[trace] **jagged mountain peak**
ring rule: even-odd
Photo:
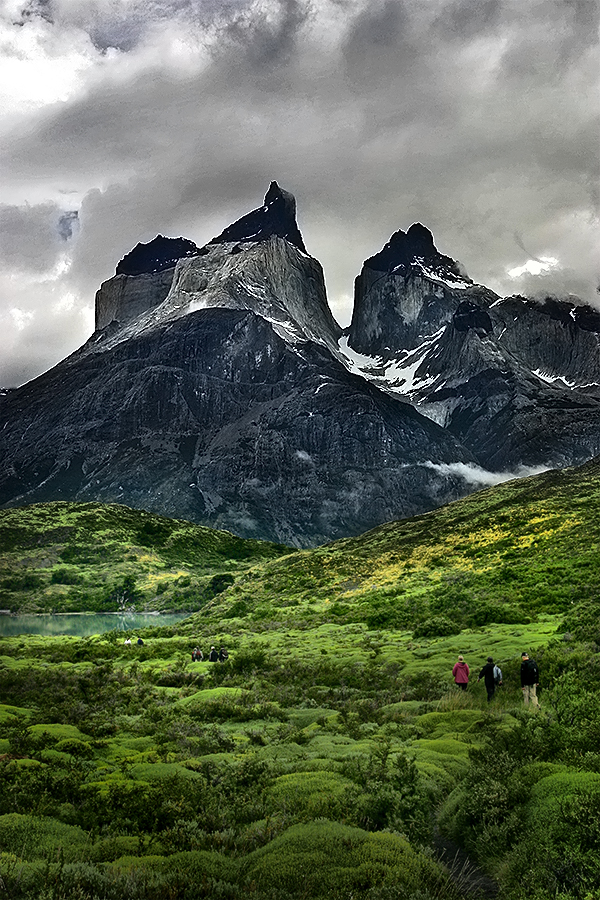
[[[422,268],[426,267],[433,272],[448,274],[466,280],[459,264],[453,259],[440,253],[436,248],[432,232],[421,223],[412,223],[407,232],[399,230],[394,233],[379,253],[365,260],[364,267],[379,272],[405,271],[415,266]]]
[[[219,235],[212,240],[210,244],[233,242],[263,241],[273,236],[284,238],[306,253],[306,248],[296,221],[296,201],[294,195],[282,189],[276,181],[272,181],[265,196],[263,206],[251,211],[230,225]]]
[[[121,259],[116,268],[116,275],[125,275],[134,276],[159,272],[174,267],[179,259],[194,256],[199,253],[199,249],[194,242],[182,237],[176,238],[171,238],[158,234],[154,239],[147,243],[139,243],[127,254]]]

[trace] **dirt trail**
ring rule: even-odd
[[[499,891],[499,886],[493,879],[480,869],[458,845],[447,837],[441,835],[436,828],[433,840],[433,847],[439,862],[443,864],[447,869],[451,878],[462,893],[474,900],[495,900]]]

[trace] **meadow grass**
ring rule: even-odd
[[[143,630],[144,647],[125,648],[116,633],[83,638],[22,636],[0,640],[0,880],[15,899],[168,900],[199,896],[283,900],[302,897],[438,900],[465,896],[465,884],[453,882],[432,854],[433,828],[438,827],[499,881],[504,900],[593,899],[599,886],[600,632],[596,587],[600,584],[597,466],[502,485],[413,520],[385,525],[361,537],[300,553],[212,535],[208,530],[99,505],[48,505],[15,512],[0,522],[9,543],[5,596],[42,608],[64,589],[85,603],[113,565],[117,586],[139,592],[137,603],[175,601],[190,589],[199,610],[177,626]],[[524,709],[518,672],[523,649],[537,657],[542,673],[541,708]],[[491,703],[477,677],[490,654],[505,676]],[[191,649],[215,645],[229,648],[227,663],[190,662]],[[460,652],[472,670],[467,693],[455,687],[450,672]],[[13,577],[30,566],[43,583],[28,589]],[[206,589],[214,575],[232,576]],[[169,579],[180,586],[157,591]]]

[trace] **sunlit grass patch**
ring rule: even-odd
[[[55,742],[71,739],[80,740],[84,741],[89,740],[89,736],[82,733],[76,726],[68,724],[49,723],[47,724],[38,724],[29,726],[29,733],[35,737],[40,737],[47,734]]]
[[[291,721],[300,728],[305,728],[321,719],[326,721],[334,718],[336,714],[326,707],[313,707],[309,708],[296,708],[289,711],[289,717]]]
[[[13,853],[22,858],[28,860],[56,858],[59,850],[67,861],[76,859],[89,842],[89,837],[85,831],[76,826],[68,825],[54,818],[11,813],[0,816],[0,846],[4,853]]]
[[[150,783],[165,778],[181,777],[194,778],[201,778],[202,776],[191,768],[175,763],[166,762],[144,763],[136,763],[134,762],[131,767],[131,777],[138,781]]]
[[[289,815],[300,815],[304,818],[311,819],[322,817],[336,817],[342,813],[342,800],[352,783],[347,779],[335,772],[321,770],[319,771],[306,771],[283,775],[277,778],[269,790],[268,795],[274,811],[279,809]]]
[[[183,708],[191,707],[212,703],[216,701],[229,700],[234,702],[242,696],[243,690],[237,687],[216,687],[197,691],[176,701],[177,706]]]
[[[418,717],[418,730],[428,737],[436,738],[451,733],[467,734],[475,730],[477,723],[481,722],[482,714],[480,710],[463,708],[470,701],[462,695],[461,699],[463,706],[456,709],[431,712],[424,713]]]
[[[0,704],[0,725],[10,720],[14,717],[25,718],[29,718],[32,714],[31,710],[24,708],[4,704]]]
[[[468,769],[468,747],[463,745],[465,752],[458,753],[454,752],[454,747],[450,745],[447,748],[449,752],[439,752],[435,746],[426,746],[430,743],[434,745],[438,742],[420,742],[413,745],[411,749],[414,753],[416,766],[420,772],[422,767],[424,774],[432,774],[431,765],[447,773],[448,779],[452,778],[452,783],[456,783],[456,780],[465,775]],[[443,741],[439,745],[443,748]]]

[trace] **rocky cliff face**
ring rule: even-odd
[[[588,307],[554,299],[541,303],[519,297],[501,298],[466,277],[457,263],[436,251],[430,232],[416,224],[405,234],[399,231],[379,254],[366,261],[356,283],[354,317],[342,345],[352,367],[383,388],[409,401],[456,436],[486,469],[515,469],[521,466],[560,466],[581,462],[600,452],[600,314]]]
[[[46,374],[4,397],[0,409],[0,449],[6,462],[0,477],[0,504],[12,505],[56,498],[115,501],[232,530],[239,534],[306,546],[359,532],[387,520],[423,511],[465,493],[466,485],[455,472],[474,459],[455,437],[402,401],[347,371],[336,345],[341,332],[328,309],[321,266],[306,253],[296,225],[290,196],[272,184],[262,207],[233,224],[217,239],[169,265],[156,269],[154,252],[146,271],[119,274],[103,285],[101,326],[81,349]],[[109,312],[107,299],[123,279],[130,279],[128,301],[115,304],[116,316]],[[139,303],[133,315],[134,286]],[[169,280],[168,294],[156,301]]]
[[[182,238],[173,239],[158,235],[155,239],[147,244],[139,244],[117,264],[115,276],[102,284],[95,297],[95,330],[100,331],[113,323],[120,324],[133,320],[146,311],[155,307],[162,303],[168,294],[171,286],[176,263],[181,259],[196,255],[199,251],[198,247],[192,242]]]

